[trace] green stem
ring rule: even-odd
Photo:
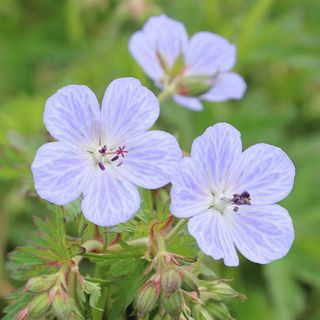
[[[184,227],[187,224],[188,220],[186,219],[181,219],[175,226],[168,234],[166,237],[166,241],[168,242],[173,240],[179,233]]]
[[[97,304],[97,307],[103,310],[92,309],[92,320],[103,320],[107,301],[107,289],[104,285],[101,288],[101,295]],[[100,279],[104,279],[106,270],[106,266],[97,264],[95,270],[94,277]],[[104,244],[102,248],[102,253],[106,251],[108,247],[108,230],[107,228],[104,234]]]
[[[103,320],[105,309],[106,302],[107,298],[107,292],[106,287],[103,286],[101,289],[101,295],[97,304],[97,306],[99,309],[103,309],[103,311],[98,310],[96,309],[92,309],[92,320]],[[103,279],[105,275],[106,267],[107,266],[99,265],[97,263],[94,275],[95,278]]]
[[[103,249],[103,244],[100,242],[96,240],[90,240],[85,242],[80,246],[86,249],[86,252],[96,251],[101,252]],[[83,256],[81,255],[77,256],[76,256],[72,259],[76,264],[77,265],[80,263],[83,258]]]
[[[175,90],[175,86],[173,85],[171,85],[167,87],[158,95],[158,99],[160,103],[160,104],[164,102],[166,100],[172,96]]]
[[[133,240],[126,242],[129,246],[136,247],[136,248],[140,247],[144,247],[148,245],[148,237],[144,237],[144,238],[133,239]],[[117,244],[115,245],[109,246],[108,251],[122,251],[123,249],[123,247],[121,245]]]
[[[158,248],[158,253],[165,252],[167,251],[165,238],[160,234],[156,237]]]

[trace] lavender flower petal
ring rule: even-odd
[[[126,142],[126,146],[129,151],[124,160],[119,172],[123,177],[135,184],[144,188],[152,189],[159,188],[169,183],[181,160],[182,154],[178,143],[175,137],[163,131],[151,131],[142,134],[131,139]]]
[[[203,214],[197,215],[191,218],[188,223],[188,231],[197,241],[199,248],[206,254],[213,257],[216,260],[223,258],[224,262],[227,266],[237,266],[239,263],[239,259],[232,239],[232,235],[229,228],[228,221],[217,211],[212,209]]]
[[[101,113],[102,133],[101,133],[104,144],[108,145],[113,144],[122,143],[126,140],[147,130],[154,124],[159,115],[159,103],[157,99],[151,91],[141,85],[139,80],[132,78],[120,78],[111,82],[106,91],[103,100]]]
[[[226,194],[232,186],[233,182],[232,180],[233,176],[231,171],[236,167],[241,155],[242,147],[240,132],[230,125],[226,123],[220,123],[208,128],[203,135],[194,140],[191,151],[191,157],[196,165],[205,169],[212,182],[212,188],[216,191],[222,192],[223,188]]]
[[[125,222],[134,216],[135,213],[139,210],[140,204],[140,196],[136,187],[129,182],[123,180],[119,181],[116,176],[116,175],[111,172],[96,170],[92,177],[88,186],[84,191],[82,203],[81,207],[85,217],[90,221],[101,226],[111,226]]]
[[[295,172],[295,168],[292,162],[285,152],[279,148],[266,144],[257,144],[247,149],[242,153],[240,162],[239,163],[237,183],[236,189],[249,192],[252,199],[252,204],[262,205],[265,204],[272,204],[282,200],[289,194],[293,187]]]
[[[61,142],[52,142],[46,144],[39,148],[32,165],[32,170],[34,178],[35,188],[40,197],[50,202],[60,205],[64,205],[76,199],[86,187],[88,179],[93,169],[92,159],[85,153],[73,149]]]
[[[208,92],[204,94],[200,97],[201,99],[216,102],[220,102],[231,99],[241,99],[246,91],[246,84],[242,77],[235,73],[227,72],[229,73],[223,73],[217,76],[213,81],[213,87]]]
[[[234,66],[236,57],[236,47],[230,44],[227,40],[220,36],[209,32],[198,32],[189,41],[186,51],[187,74],[194,75],[210,75],[212,76],[218,73],[229,71]]]
[[[77,146],[83,150],[87,149],[98,144],[99,140],[100,120],[100,108],[96,97],[92,91],[87,86],[81,85],[69,85],[59,90],[47,100],[44,115],[44,122],[51,135],[58,140],[73,146]]]
[[[211,192],[210,187],[210,180],[203,169],[195,164],[191,158],[186,157],[182,160],[177,172],[173,177],[172,181],[171,196],[171,203],[170,210],[176,217],[183,218],[188,218],[202,213],[207,211],[211,204],[210,201]]]
[[[199,99],[195,97],[191,97],[179,95],[174,95],[173,98],[174,101],[178,104],[187,108],[191,110],[198,111],[202,111],[203,109],[203,107]]]
[[[241,253],[248,259],[257,263],[264,264],[281,258],[287,254],[293,242],[294,236],[292,221],[286,209],[278,205],[256,206],[249,206],[241,207],[238,213],[234,215],[230,226],[234,243]]]

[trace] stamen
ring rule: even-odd
[[[97,150],[100,152],[98,153],[105,154],[107,150],[107,146],[105,144],[101,149]]]
[[[115,161],[119,159],[119,156],[117,155],[111,159],[111,161]]]
[[[251,205],[251,201],[250,194],[246,191],[245,191],[240,194],[241,195],[237,194],[233,194],[233,197],[232,202],[238,205]]]
[[[103,163],[102,162],[98,162],[100,163],[98,164],[101,170],[104,171],[105,169],[105,167]]]

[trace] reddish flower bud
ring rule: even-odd
[[[181,285],[181,277],[180,275],[174,268],[170,268],[162,273],[161,278],[161,286],[166,296],[167,295],[168,296],[180,289]]]

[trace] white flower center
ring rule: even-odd
[[[230,200],[229,200],[223,196],[219,195],[213,195],[213,200],[212,198],[211,206],[222,213],[224,212],[227,207],[231,205]]]
[[[123,163],[123,159],[128,152],[129,151],[125,149],[125,146],[119,146],[118,149],[113,149],[115,148],[110,149],[105,145],[103,146],[99,146],[93,153],[92,151],[93,159],[94,157],[96,163],[103,172],[106,168],[106,165],[114,165],[119,166]]]
[[[245,191],[240,194],[233,194],[232,198],[227,196],[223,194],[216,194],[212,193],[211,208],[213,208],[220,212],[222,214],[230,210],[227,209],[231,209],[235,212],[239,211],[239,206],[244,205],[251,205],[251,201],[250,194],[246,191]]]

